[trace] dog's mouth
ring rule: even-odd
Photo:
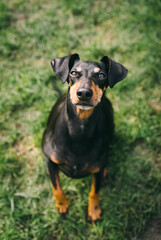
[[[90,104],[84,103],[77,103],[76,105],[79,109],[84,110],[89,110],[93,108],[94,106]]]

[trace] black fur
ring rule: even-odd
[[[96,168],[100,169],[99,172],[95,173],[96,181],[96,192],[99,191],[102,174],[108,160],[108,150],[112,137],[114,129],[113,112],[112,106],[109,100],[105,96],[104,91],[108,86],[113,87],[118,82],[127,76],[127,69],[120,64],[107,57],[103,57],[100,62],[94,62],[80,61],[77,53],[69,56],[53,60],[51,64],[56,75],[60,77],[63,84],[66,80],[70,85],[67,94],[61,97],[54,106],[51,111],[48,121],[46,129],[43,136],[42,147],[46,162],[48,167],[51,180],[56,189],[55,171],[59,169],[71,178],[79,178],[87,176],[92,168]],[[76,110],[76,106],[72,103],[70,95],[70,87],[79,82],[82,89],[92,89],[92,81],[95,86],[103,92],[100,102],[95,106],[91,115],[86,119],[81,119]],[[71,71],[75,70],[78,67],[82,68],[80,72],[76,73],[76,76],[72,76]],[[50,158],[53,154],[60,164],[53,163]],[[103,75],[93,70],[98,67]],[[87,101],[81,104],[86,104],[89,102]],[[99,79],[101,75],[103,79]]]

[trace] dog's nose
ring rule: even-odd
[[[93,94],[93,91],[91,89],[81,88],[82,89],[78,89],[77,94],[78,98],[83,101],[85,101],[90,100]]]

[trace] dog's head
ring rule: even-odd
[[[105,56],[99,62],[87,61],[80,61],[78,54],[74,54],[65,57],[54,59],[51,63],[53,70],[58,77],[62,80],[62,83],[68,82],[70,89],[69,94],[70,92],[70,96],[71,102],[77,107],[77,111],[81,110],[85,111],[93,109],[101,100],[107,87],[109,86],[112,88],[117,83],[125,78],[127,74],[128,70],[122,65]]]

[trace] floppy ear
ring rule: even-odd
[[[79,56],[78,54],[74,54],[72,55],[71,55],[60,58],[55,59],[51,61],[51,65],[53,69],[53,70],[57,76],[61,79],[63,84],[65,83],[65,82],[68,78],[68,76],[69,72],[73,65],[76,60],[79,60]]]
[[[128,72],[128,71],[124,66],[117,62],[116,62],[108,57],[106,56],[104,56],[101,60],[102,63],[103,61],[106,65],[108,69],[108,84],[112,89],[114,85],[125,78]]]

